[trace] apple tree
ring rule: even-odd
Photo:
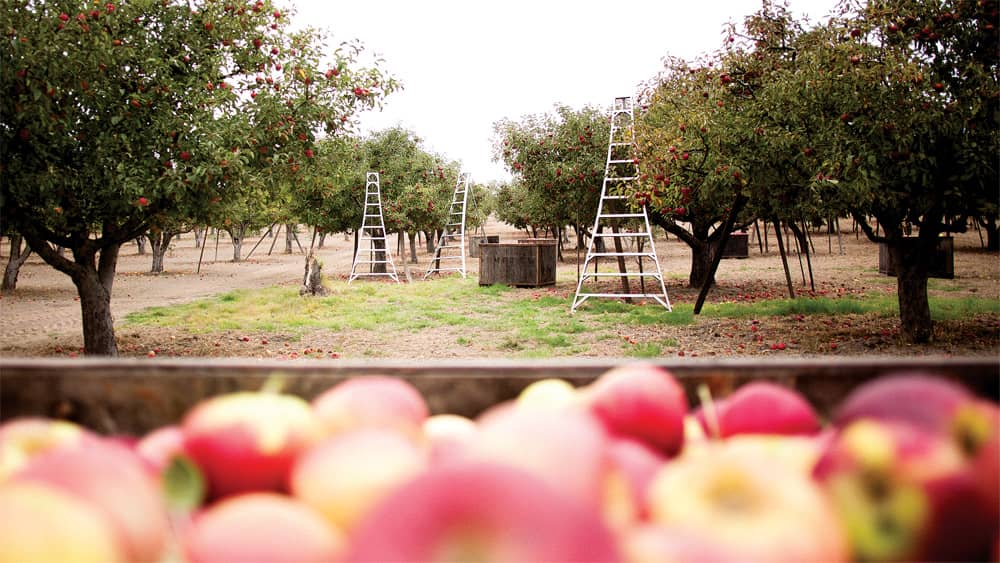
[[[605,166],[609,128],[608,116],[605,111],[591,107],[576,110],[564,105],[556,105],[554,113],[524,116],[519,122],[503,120],[495,124],[494,157],[504,164],[527,193],[511,203],[519,207],[528,227],[543,227],[551,230],[561,243],[563,226],[572,225],[578,234],[578,245],[582,245],[582,237],[589,234],[589,227],[596,213]]]
[[[963,1],[872,0],[866,4],[844,2],[843,15],[805,38],[801,56],[807,59],[787,80],[787,100],[798,100],[793,111],[827,124],[821,130],[825,150],[818,168],[816,186],[837,192],[871,241],[887,245],[897,271],[897,289],[902,333],[914,343],[931,340],[933,330],[926,285],[940,234],[964,231],[969,219],[996,215],[998,176],[996,155],[1000,153],[1000,61],[997,51],[997,0]]]
[[[42,3],[25,0],[0,0],[0,16],[6,47],[0,54],[0,80],[7,95],[0,98],[0,140],[4,148],[0,165],[0,213],[46,262],[72,278],[81,300],[85,353],[116,356],[111,297],[119,247],[147,231],[157,215],[207,210],[213,201],[221,203],[243,199],[243,189],[260,170],[307,159],[316,133],[326,130],[333,132],[357,110],[371,107],[396,86],[376,68],[360,68],[355,61],[357,46],[334,53],[335,61],[324,64],[325,38],[315,30],[290,32],[289,15],[268,1],[244,2],[141,0],[121,4],[74,1]],[[65,247],[71,256],[63,258],[52,246]]]

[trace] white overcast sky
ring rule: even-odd
[[[384,68],[403,83],[404,89],[389,96],[382,112],[362,115],[362,129],[367,132],[400,124],[424,139],[427,148],[461,162],[477,183],[510,178],[501,165],[492,161],[492,125],[500,119],[547,112],[558,102],[578,109],[586,105],[609,106],[615,97],[635,94],[638,84],[657,75],[665,54],[690,59],[721,47],[726,22],[738,22],[761,7],[761,0],[658,0],[625,1],[505,0],[501,1],[453,0],[285,0],[296,8],[296,23],[328,29],[334,43],[355,38],[384,59]],[[789,5],[797,15],[807,15],[812,21],[825,20],[837,0],[790,0]]]

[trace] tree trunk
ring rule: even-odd
[[[417,234],[415,231],[407,233],[409,240],[410,259],[410,263],[417,264],[416,243]]]
[[[166,252],[169,250],[169,245],[175,233],[161,231],[154,234],[147,234],[150,242],[152,254],[152,263],[150,273],[157,274],[163,273],[164,269],[164,260]]]
[[[387,273],[386,254],[386,239],[375,239],[371,241],[372,245],[375,250],[374,254],[376,263],[372,264],[372,273]]]
[[[906,239],[887,242],[896,268],[898,298],[902,335],[912,343],[926,343],[931,341],[933,336],[933,323],[930,311],[927,289],[930,265],[934,252],[934,247],[927,243],[922,236],[917,239]],[[931,240],[936,246],[936,238]]]
[[[243,229],[230,231],[230,234],[233,245],[233,262],[241,262],[243,237]]]
[[[285,245],[284,254],[293,254],[293,244],[296,225],[288,223],[285,226]]]
[[[714,285],[715,281],[712,272],[712,264],[718,249],[718,245],[711,242],[704,242],[691,247],[692,254],[691,259],[691,265],[689,277],[689,287],[694,288],[699,288],[704,287],[706,283]]]
[[[319,233],[317,247],[321,249],[324,248],[325,244],[325,239],[327,235],[326,231],[323,231]]]
[[[144,236],[140,236],[135,239],[137,246],[137,255],[145,255],[146,251],[145,244],[146,240]]]
[[[993,252],[1000,251],[1000,229],[998,229],[997,218],[995,217],[985,217],[978,220],[987,234],[987,239],[986,250]]]
[[[195,227],[194,230],[195,244],[195,248],[200,248],[204,245],[205,236],[207,233],[207,228]]]
[[[0,285],[0,292],[15,291],[20,268],[31,254],[31,248],[25,243],[22,251],[22,245],[23,237],[17,233],[12,233],[9,238],[10,242],[10,252],[9,259],[6,265],[3,278],[2,285]]]
[[[434,252],[435,248],[433,231],[424,231],[427,251],[430,255]]]

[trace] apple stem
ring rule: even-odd
[[[710,388],[704,382],[698,386],[697,392],[705,415],[705,418],[709,428],[711,438],[717,440],[721,439],[721,433],[717,413],[711,393]]]

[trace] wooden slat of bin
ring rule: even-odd
[[[201,359],[196,360],[85,359],[0,359],[0,421],[21,416],[49,416],[71,419],[104,433],[141,434],[159,426],[180,421],[184,413],[198,401],[223,393],[260,389],[268,378],[279,374],[286,379],[285,391],[310,399],[331,386],[350,377],[380,374],[406,378],[422,392],[433,413],[453,413],[473,416],[499,402],[513,398],[532,381],[552,377],[561,378],[581,387],[623,360],[591,360],[505,361],[493,359],[419,363],[391,361],[355,362],[336,360],[287,362],[274,361]],[[714,397],[723,397],[742,384],[756,380],[770,380],[801,391],[824,416],[854,388],[865,381],[887,373],[919,370],[959,381],[979,395],[996,401],[1000,395],[1000,360],[983,358],[900,359],[829,358],[776,360],[730,359],[695,359],[654,363],[673,372],[684,386],[692,405],[697,403],[698,385],[707,384]]]

